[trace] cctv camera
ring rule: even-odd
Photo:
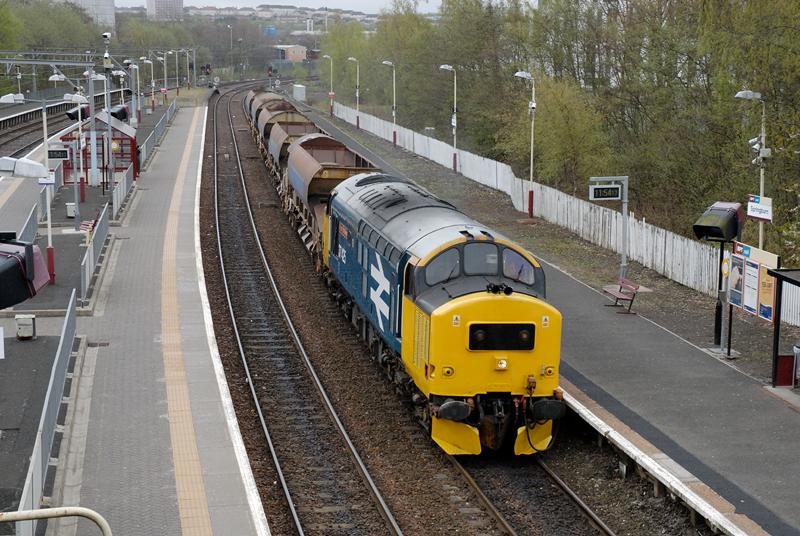
[[[102,38],[108,40],[111,38],[111,33],[109,32],[105,32],[101,34]]]
[[[105,51],[104,56],[105,59],[109,59],[110,57],[110,55],[107,51],[106,53]]]
[[[124,65],[128,66],[132,64],[132,60],[129,59],[125,59],[123,62]]]

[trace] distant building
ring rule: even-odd
[[[115,7],[114,0],[55,0],[61,2],[66,2],[71,3],[85,10],[86,12],[94,22],[105,29],[113,31],[115,27]]]
[[[276,49],[276,54],[275,58],[279,60],[285,60],[295,62],[301,62],[307,59],[307,47],[300,45],[276,45],[272,48]]]
[[[179,21],[183,20],[183,0],[147,0],[147,18],[151,20],[168,21]]]

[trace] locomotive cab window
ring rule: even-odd
[[[455,248],[451,248],[441,253],[428,264],[425,270],[425,283],[430,286],[445,282],[449,280],[460,276],[460,255],[459,250]]]
[[[464,248],[464,273],[467,275],[498,275],[498,249],[496,245],[491,243],[468,243]]]
[[[533,265],[521,255],[515,251],[510,249],[504,249],[503,254],[503,275],[510,279],[518,281],[526,285],[533,285],[535,281]]]

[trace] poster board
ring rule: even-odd
[[[781,265],[779,256],[763,250],[738,242],[734,242],[729,279],[730,294],[729,299],[730,303],[750,313],[769,321],[773,321],[775,293],[775,279],[766,272],[770,268],[777,268]]]

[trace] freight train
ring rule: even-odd
[[[562,317],[559,311],[545,301],[545,275],[538,261],[523,248],[476,221],[409,180],[385,174],[370,161],[326,133],[280,94],[252,90],[242,102],[252,133],[283,202],[283,208],[345,314],[369,348],[371,356],[413,405],[416,415],[438,445],[449,454],[463,455],[505,449],[520,455],[541,452],[552,446],[558,421],[565,413],[559,384],[559,371]]]

